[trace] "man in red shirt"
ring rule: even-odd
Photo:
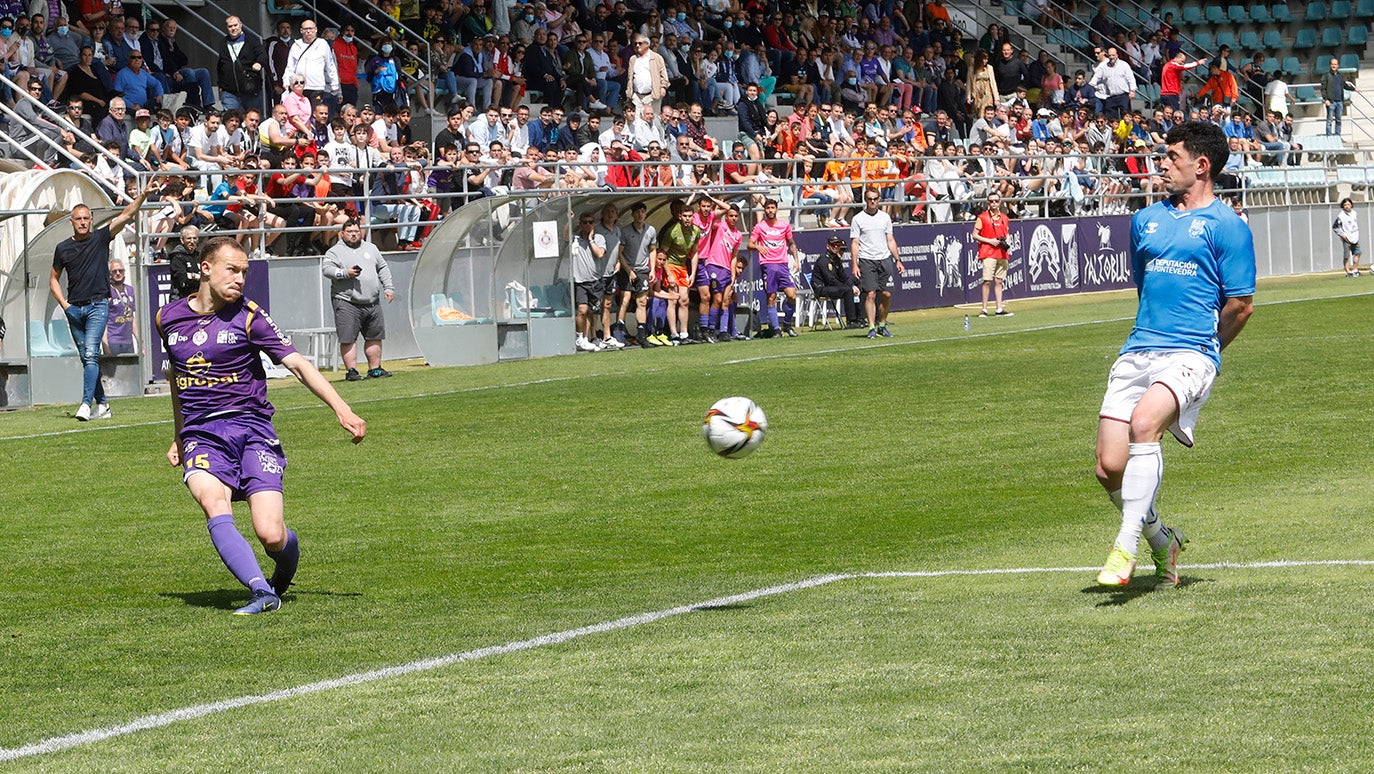
[[[1161,102],[1177,110],[1182,109],[1182,81],[1185,71],[1194,69],[1206,62],[1201,58],[1189,64],[1184,64],[1186,58],[1182,51],[1178,51],[1168,62],[1163,65],[1161,75]]]
[[[993,192],[987,197],[988,209],[979,215],[975,223],[973,237],[979,244],[979,256],[983,272],[981,317],[989,317],[988,302],[990,286],[995,290],[996,316],[1013,316],[1012,312],[1005,309],[1003,301],[1003,285],[1007,274],[1009,250],[1008,236],[1009,232],[1009,221],[1001,209],[1001,195]]]
[[[642,156],[632,148],[627,148],[621,140],[613,140],[607,151],[608,167],[604,183],[613,188],[625,188],[637,186],[640,176],[640,168],[637,163],[644,161]]]
[[[357,73],[358,69],[358,50],[355,41],[355,29],[353,24],[344,24],[341,36],[333,39],[330,44],[335,56],[342,95],[341,104],[356,105],[358,101]]]

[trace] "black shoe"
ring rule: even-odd
[[[658,346],[658,344],[652,341],[652,337],[648,336],[643,336],[638,339],[638,345],[642,348],[654,348]]]
[[[367,378],[366,376],[360,373],[354,368],[349,368],[344,379],[351,382],[361,381]]]
[[[380,367],[371,369],[367,373],[367,378],[384,378],[393,376],[392,372]]]
[[[799,335],[796,330],[792,327],[788,327],[783,329],[786,336],[791,337],[796,337]]]
[[[714,344],[718,342],[717,336],[715,331],[711,330],[706,330],[703,335],[705,343]]]

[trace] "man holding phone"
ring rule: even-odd
[[[360,220],[352,219],[343,226],[339,241],[326,252],[322,264],[323,275],[331,280],[331,300],[342,361],[346,367],[346,381],[359,381],[369,378],[391,377],[392,373],[381,367],[382,341],[385,335],[384,319],[380,305],[382,296],[390,304],[394,299],[394,286],[390,270],[379,249],[373,244],[364,240]],[[364,340],[364,351],[368,368],[365,375],[358,371],[356,345],[360,332]]]

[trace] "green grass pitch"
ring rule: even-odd
[[[1124,592],[1094,587],[1119,520],[1091,475],[1096,414],[1108,370],[1136,308],[1130,292],[1012,304],[1016,318],[979,320],[965,333],[962,309],[895,314],[896,339],[871,342],[850,332],[810,332],[797,339],[579,356],[465,369],[400,368],[397,378],[338,386],[370,426],[367,441],[354,448],[328,411],[297,385],[272,390],[288,459],[287,511],[305,552],[297,585],[281,612],[247,619],[228,614],[248,597],[217,560],[197,510],[163,457],[172,431],[165,397],[116,401],[113,421],[78,425],[63,406],[0,415],[0,558],[0,771],[600,771],[1369,770],[1374,567],[1316,562],[1374,559],[1367,382],[1374,283],[1327,276],[1263,281],[1250,325],[1230,350],[1191,451],[1168,441],[1160,512],[1190,536],[1181,589],[1155,591],[1146,566]],[[750,396],[767,411],[770,433],[759,451],[741,462],[714,458],[700,439],[701,416],[717,398]],[[195,717],[9,760],[14,750],[188,708]],[[391,676],[290,697],[276,692],[400,666]],[[747,598],[643,619],[625,619],[740,594]],[[748,593],[832,574],[847,576],[752,597]],[[217,712],[205,706],[255,695],[271,699]],[[423,660],[465,653],[476,657],[423,669]],[[549,642],[538,637],[586,628],[579,636]]]

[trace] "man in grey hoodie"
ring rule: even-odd
[[[374,244],[364,241],[360,220],[352,219],[343,226],[340,240],[326,252],[322,263],[324,276],[331,280],[331,299],[342,359],[347,371],[347,381],[360,381],[366,378],[390,377],[392,373],[381,367],[382,340],[385,336],[384,320],[380,304],[382,296],[389,303],[394,300],[394,287],[390,270],[379,249]],[[369,367],[365,375],[357,370],[357,340],[361,332],[364,342],[364,353]]]

